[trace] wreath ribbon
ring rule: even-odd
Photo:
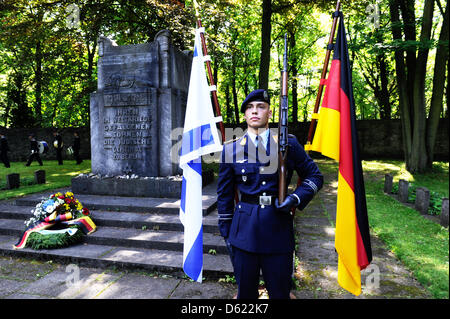
[[[64,225],[68,227],[74,225],[78,226],[82,230],[84,234],[91,234],[96,230],[96,226],[92,220],[89,216],[84,216],[80,218],[72,220],[67,220],[72,218],[72,214],[68,213],[56,216],[55,213],[46,218],[45,221],[36,224],[31,226],[25,230],[18,242],[12,247],[15,249],[20,249],[24,248],[29,237],[31,233],[40,231],[51,228],[53,226],[59,224]]]

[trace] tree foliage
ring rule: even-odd
[[[0,4],[0,125],[7,127],[55,126],[60,127],[89,125],[89,94],[96,89],[97,38],[101,35],[112,37],[119,45],[151,42],[161,29],[170,29],[173,42],[183,50],[193,48],[195,21],[193,0],[180,1],[176,0],[79,0],[2,0]],[[348,35],[357,115],[359,119],[402,119],[405,159],[409,170],[420,171],[431,165],[435,138],[440,118],[448,115],[448,0],[379,0],[373,3],[361,0],[341,2]],[[238,107],[249,91],[262,87],[269,89],[275,109],[278,105],[284,33],[288,38],[290,101],[290,122],[309,121],[316,96],[335,5],[335,1],[287,0],[198,0],[209,53],[212,57],[213,74],[218,87],[218,95],[224,120],[230,124],[244,121]],[[277,123],[277,111],[271,120]]]

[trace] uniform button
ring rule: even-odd
[[[265,205],[261,205],[261,208],[265,208]]]
[[[245,171],[245,169],[242,169],[241,172],[244,173]]]
[[[263,172],[264,170],[263,166],[262,168],[261,166],[260,171]]]
[[[266,194],[267,193],[263,192],[263,196],[266,196]]]
[[[241,205],[238,206],[240,210],[241,206]]]
[[[266,181],[264,181],[263,180],[262,185],[265,185],[266,183]]]

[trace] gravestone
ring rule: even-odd
[[[385,174],[384,192],[388,194],[391,194],[392,192],[393,180],[393,176],[389,174]]]
[[[440,225],[444,227],[448,227],[449,225],[449,199],[447,198],[443,198],[442,200],[442,204],[440,220]]]
[[[6,188],[9,189],[19,188],[20,184],[20,175],[17,173],[14,173],[6,175]]]
[[[416,188],[415,209],[421,213],[422,214],[428,214],[428,212],[430,201],[430,192],[427,188],[423,187],[419,187],[417,188]]]
[[[90,102],[91,138],[91,159],[92,173],[88,175],[83,174],[71,180],[74,193],[127,196],[180,197],[181,191],[182,171],[179,167],[177,149],[182,133],[184,122],[192,58],[192,53],[179,51],[171,42],[168,30],[163,30],[156,35],[154,41],[150,43],[131,45],[117,45],[111,40],[105,37],[99,38],[98,85],[97,91],[91,94]]]
[[[398,197],[399,201],[405,203],[408,201],[409,187],[409,182],[402,179],[399,180],[398,189]]]
[[[34,172],[34,180],[36,184],[45,184],[46,181],[45,176],[45,170],[38,170]]]

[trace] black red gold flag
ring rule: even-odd
[[[338,283],[345,289],[357,296],[361,293],[361,271],[371,263],[372,256],[364,182],[356,126],[355,104],[353,95],[351,71],[343,16],[340,12],[339,27],[335,45],[333,58],[326,86],[323,102],[320,109],[316,131],[311,147],[312,150],[339,161],[339,171],[336,222],[335,247],[339,256],[338,263]]]

